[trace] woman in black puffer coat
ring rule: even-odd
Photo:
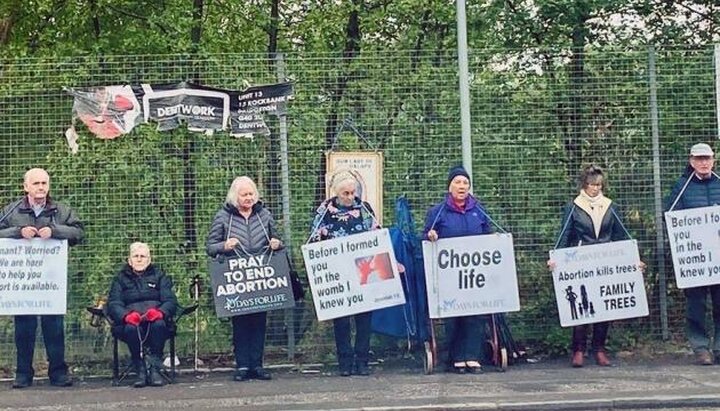
[[[166,321],[174,316],[177,310],[177,300],[173,290],[172,279],[152,263],[148,244],[136,242],[131,245],[128,263],[123,266],[111,285],[108,301],[108,314],[114,325],[113,333],[127,344],[137,376],[134,387],[142,387],[146,385],[159,386],[165,384],[159,372],[165,342],[170,335]],[[142,343],[149,347],[148,362],[151,369],[148,375],[146,365],[141,356]]]

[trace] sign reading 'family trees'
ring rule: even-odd
[[[720,283],[720,206],[713,206],[666,212],[665,219],[674,266],[676,281],[678,288],[686,288],[716,284]]]
[[[68,245],[66,240],[44,239],[14,239],[2,238],[0,242],[0,315],[33,315],[66,314],[67,293],[67,267]]]
[[[556,263],[552,274],[561,326],[565,327],[621,319],[640,317],[649,315],[647,300],[642,273],[639,264],[640,260],[636,240],[628,240],[592,245],[558,249],[550,251],[550,259]]]
[[[511,234],[489,234],[483,235],[440,239],[434,242],[423,241],[423,250],[426,278],[429,313],[431,318],[441,318],[516,311],[520,309],[513,241]]]
[[[388,230],[382,229],[303,245],[302,250],[317,316],[320,321],[332,319],[392,306],[404,304],[405,298]]]

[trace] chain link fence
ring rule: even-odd
[[[261,197],[285,232],[296,267],[305,279],[299,248],[308,238],[313,210],[324,197],[324,161],[326,150],[381,150],[385,156],[383,221],[389,226],[394,221],[394,199],[407,196],[419,228],[428,207],[442,199],[448,169],[462,161],[456,53],[445,50],[395,52],[366,52],[351,56],[323,54],[286,54],[277,60],[264,55],[230,54],[203,56],[170,55],[94,56],[4,60],[0,66],[0,137],[3,148],[0,199],[5,205],[22,195],[22,174],[30,167],[45,167],[51,175],[51,195],[75,209],[86,226],[86,241],[70,250],[68,308],[66,319],[67,356],[76,373],[93,372],[83,365],[98,363],[105,367],[111,355],[109,328],[92,328],[86,308],[108,292],[110,281],[125,260],[131,241],[149,242],[155,262],[172,275],[181,304],[190,305],[193,276],[201,277],[201,309],[179,325],[178,353],[184,360],[197,354],[209,364],[231,364],[231,324],[214,316],[204,246],[210,223],[234,176],[247,175],[258,181]],[[666,337],[683,342],[684,297],[674,286],[671,263],[658,240],[658,196],[666,195],[685,165],[689,148],[695,142],[716,140],[714,50],[710,47],[695,49],[596,49],[578,55],[562,50],[473,50],[470,55],[472,128],[473,188],[498,224],[514,235],[522,310],[508,317],[516,339],[533,352],[560,354],[568,348],[570,330],[559,327],[551,278],[544,263],[559,231],[562,206],[576,195],[576,177],[583,163],[594,162],[608,169],[608,196],[616,201],[645,261],[650,317],[616,322],[610,336],[611,349],[630,348]],[[71,155],[63,133],[71,121],[72,98],[62,88],[189,81],[220,88],[242,90],[248,85],[275,83],[284,76],[294,81],[295,99],[290,104],[288,118],[290,197],[282,197],[278,119],[268,118],[270,137],[234,138],[221,132],[210,136],[181,129],[161,133],[150,123],[114,140],[99,140],[80,127],[80,152]],[[331,323],[317,323],[308,298],[305,307],[269,315],[266,362],[334,362],[334,347]],[[12,317],[0,317],[0,368],[11,376],[15,359]],[[404,343],[376,336],[372,347],[377,356],[397,354]],[[44,363],[42,345],[38,343],[36,363]],[[347,131],[349,120],[360,133]],[[653,134],[659,137],[654,153]]]

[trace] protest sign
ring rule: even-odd
[[[720,283],[720,206],[705,207],[666,212],[665,219],[673,262],[676,281],[678,288],[688,288],[716,284]]]
[[[251,256],[240,256],[217,258],[210,261],[209,268],[216,312],[220,318],[292,307],[294,303],[289,273],[289,265],[286,251],[281,249],[270,253]]]
[[[44,239],[14,239],[2,238],[0,242],[0,315],[32,315],[65,314],[67,305],[67,266],[68,246],[66,240]]]
[[[484,235],[459,237],[440,239],[434,242],[423,241],[423,250],[429,312],[431,318],[442,318],[515,311],[520,310],[516,268],[512,234],[490,234]]]
[[[561,326],[566,327],[629,318],[647,316],[649,312],[643,277],[639,264],[640,260],[636,240],[627,240],[591,245],[558,249],[550,251],[550,260],[556,262],[552,274]]]
[[[317,316],[320,321],[332,319],[392,306],[404,304],[405,299],[388,230],[382,229],[303,245],[302,250]]]

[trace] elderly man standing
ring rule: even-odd
[[[83,237],[83,226],[73,211],[67,206],[56,202],[50,198],[50,180],[47,172],[40,168],[32,168],[25,173],[23,186],[26,196],[6,206],[0,215],[0,238],[30,239],[34,238],[67,240],[69,245],[77,244]],[[40,315],[41,326],[49,364],[48,374],[51,385],[65,387],[72,385],[72,381],[68,375],[68,368],[64,358],[64,315]],[[24,388],[30,386],[33,381],[34,371],[32,367],[38,319],[37,315],[17,315],[15,319],[15,342],[17,350],[17,367],[13,388]]]
[[[684,289],[686,300],[686,330],[688,339],[696,357],[695,362],[700,365],[711,365],[715,362],[720,364],[720,285],[713,285],[688,288]],[[715,162],[713,149],[707,144],[699,143],[691,147],[688,164],[683,174],[677,181],[667,201],[666,211],[679,210],[720,205],[720,177],[713,171]],[[706,307],[708,293],[712,300],[712,314],[714,326],[714,337],[711,342],[706,325]],[[714,352],[714,358],[710,351],[711,347]]]

